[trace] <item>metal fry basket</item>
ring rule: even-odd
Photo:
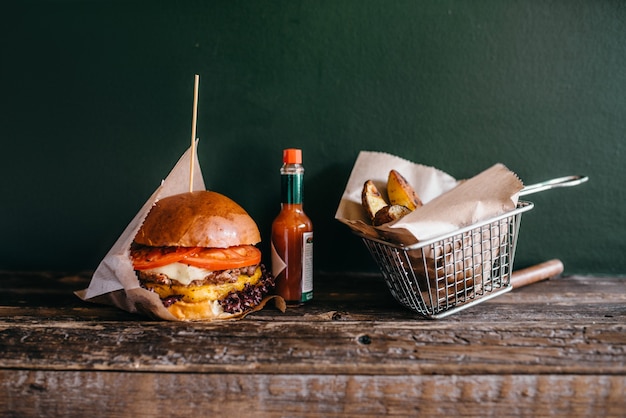
[[[427,318],[439,319],[509,291],[513,288],[510,282],[522,213],[532,209],[533,203],[520,201],[515,209],[504,214],[471,225],[436,238],[406,246],[371,237],[356,232],[362,239],[378,266],[393,297],[402,305]]]

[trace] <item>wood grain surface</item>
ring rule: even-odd
[[[626,403],[626,277],[558,277],[521,288],[441,320],[425,320],[398,305],[389,294],[381,278],[375,275],[321,276],[317,281],[315,302],[283,313],[271,307],[238,321],[215,323],[187,323],[154,321],[110,307],[83,302],[71,293],[87,286],[89,274],[0,272],[0,389],[0,416],[84,416],[87,410],[98,416],[180,416],[222,414],[241,416],[243,411],[253,411],[255,416],[422,416],[445,415],[495,416],[625,416]]]

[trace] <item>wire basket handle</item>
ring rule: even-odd
[[[575,186],[585,182],[588,180],[588,176],[576,175],[572,176],[569,176],[557,178],[534,184],[526,186],[520,191],[519,196],[524,196],[535,193],[555,188],[562,187],[566,187]]]

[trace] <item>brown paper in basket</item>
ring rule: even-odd
[[[465,181],[458,181],[441,170],[408,161],[399,157],[379,152],[362,151],[357,158],[341,200],[335,218],[356,231],[371,237],[384,239],[393,243],[409,245],[449,234],[461,228],[515,209],[519,192],[524,186],[516,175],[499,163]],[[444,299],[456,298],[457,294],[466,294],[468,290],[477,291],[490,282],[492,262],[497,256],[506,228],[502,228],[502,233],[493,239],[473,241],[471,232],[459,238],[442,241],[439,246],[408,251],[414,274],[419,278],[425,279],[419,284],[424,300],[440,301]],[[361,192],[365,181],[372,179],[380,190],[385,190],[388,173],[393,168],[402,174],[418,193],[424,205],[396,222],[373,228],[361,203]],[[479,258],[472,254],[480,254]]]
[[[160,199],[168,196],[189,191],[190,167],[192,155],[195,151],[196,147],[190,147],[180,158],[172,170],[141,208],[100,263],[93,275],[88,288],[77,292],[77,296],[86,301],[97,303],[112,305],[129,312],[142,314],[149,317],[173,321],[177,320],[162,304],[158,295],[141,287],[134,271],[130,257],[130,246],[133,240],[155,202]],[[193,154],[194,166],[194,172],[192,190],[205,190],[205,186],[197,156]],[[263,307],[267,301],[274,297],[269,297],[253,310],[233,319],[240,318]],[[281,305],[279,300],[276,305]]]
[[[516,208],[519,191],[524,187],[516,175],[501,164],[496,164],[466,181],[458,181],[448,174],[435,168],[411,162],[403,158],[380,152],[362,151],[358,155],[334,218],[353,229],[374,237],[383,236],[392,241],[407,244],[424,241],[506,212]],[[419,195],[424,205],[396,222],[377,227],[372,226],[361,203],[361,194],[364,182],[372,179],[381,192],[385,190],[388,173],[391,169],[395,169],[403,175]]]

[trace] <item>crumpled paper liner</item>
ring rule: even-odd
[[[383,237],[391,241],[407,245],[441,236],[480,221],[516,209],[518,194],[524,186],[516,175],[501,164],[496,164],[468,180],[458,181],[448,174],[435,168],[411,162],[405,159],[382,152],[360,151],[334,217],[354,230],[373,237]],[[361,194],[364,182],[372,179],[381,192],[385,192],[388,174],[391,169],[395,169],[403,175],[419,195],[424,205],[395,222],[377,227],[373,227],[361,203]]]
[[[473,229],[460,235],[454,235],[454,231],[513,210],[517,207],[518,195],[524,184],[502,164],[497,164],[467,180],[459,181],[439,169],[414,163],[399,157],[379,152],[361,151],[357,158],[336,213],[335,218],[366,237],[381,239],[394,244],[409,246],[429,240],[435,240],[434,244],[408,250],[398,259],[388,259],[378,256],[373,257],[387,276],[404,282],[397,288],[388,282],[395,297],[404,304],[411,295],[403,296],[408,290],[420,297],[421,302],[429,308],[440,304],[453,303],[490,289],[492,268],[508,238],[508,223],[506,219],[496,224],[494,228]],[[361,194],[364,182],[372,179],[381,192],[385,190],[388,173],[393,168],[403,175],[419,195],[424,205],[397,221],[377,227],[373,227],[361,203]],[[405,278],[412,274],[418,279],[416,284]],[[394,275],[396,269],[407,269]]]
[[[130,256],[130,246],[153,205],[160,199],[168,196],[190,191],[190,168],[192,156],[194,162],[192,191],[206,190],[196,151],[197,147],[191,147],[182,155],[172,170],[141,208],[100,263],[93,275],[88,288],[75,292],[77,296],[86,301],[103,304],[112,305],[129,312],[141,314],[152,318],[173,321],[179,321],[163,305],[158,295],[141,287],[133,268]],[[268,301],[274,299],[278,309],[285,311],[284,301],[279,297],[272,295],[266,297],[261,303],[252,310],[237,315],[231,316],[227,319],[240,319],[252,312],[262,309]]]

